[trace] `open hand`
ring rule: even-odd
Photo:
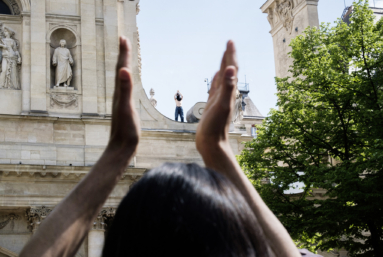
[[[197,129],[196,140],[196,146],[206,163],[206,157],[218,149],[223,150],[229,150],[230,148],[228,137],[229,128],[232,114],[234,108],[237,79],[238,66],[236,56],[236,50],[233,42],[229,41],[222,60],[220,71],[217,72],[213,80],[208,101]]]
[[[132,96],[133,82],[131,72],[131,45],[128,39],[124,37],[120,37],[120,50],[116,70],[115,92],[114,93],[112,109],[112,122],[110,139],[107,150],[115,152],[116,154],[129,155],[135,151],[139,141],[140,131],[140,124],[139,119],[134,107]]]

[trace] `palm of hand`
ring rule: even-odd
[[[238,70],[235,47],[233,42],[229,41],[227,45],[227,49],[223,57],[220,70],[215,76],[213,80],[208,101],[197,130],[196,139],[196,146],[199,152],[203,155],[220,147],[230,147],[228,144],[228,135],[231,118],[235,101],[235,95],[237,79],[236,77]]]

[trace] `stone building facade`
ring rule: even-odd
[[[148,98],[141,83],[141,60],[139,34],[135,17],[140,11],[139,0],[0,0],[0,59],[1,63],[0,84],[0,256],[18,256],[22,248],[53,209],[74,186],[86,175],[102,153],[108,141],[110,128],[112,98],[113,94],[119,35],[125,35],[132,41],[133,49],[134,101],[141,120],[142,135],[137,152],[125,174],[107,201],[79,252],[76,256],[100,256],[103,244],[105,228],[112,218],[120,201],[132,185],[148,170],[164,162],[194,162],[204,164],[195,147],[195,133],[197,124],[175,122],[159,113]],[[252,123],[260,124],[263,118],[258,116],[252,121],[253,114],[247,112],[248,116],[244,130],[230,133],[230,142],[235,153],[239,154],[243,147],[242,142],[253,139],[249,134]],[[59,65],[64,79],[57,85],[56,78]],[[58,48],[62,56],[55,62],[53,57]]]

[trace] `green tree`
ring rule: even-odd
[[[265,120],[257,139],[246,144],[246,148],[239,158],[241,165],[267,204],[286,227],[294,240],[298,241],[304,246],[324,250],[345,248],[353,256],[383,256],[383,86],[383,21],[374,23],[374,16],[366,1],[360,0],[354,4],[349,26],[339,19],[333,26],[324,23],[318,28],[307,28],[304,33],[293,40],[291,44],[292,50],[290,54],[294,61],[290,68],[291,78],[276,78],[278,93],[278,110],[273,110]],[[298,194],[286,194],[293,184],[301,183],[302,192]],[[324,197],[313,197],[313,190],[323,189]],[[263,179],[270,179],[272,183],[266,184],[258,183]]]

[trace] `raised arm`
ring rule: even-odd
[[[243,172],[237,162],[229,142],[229,128],[231,120],[231,115],[234,109],[238,67],[236,57],[236,52],[233,41],[229,41],[222,62],[220,70],[215,76],[212,85],[208,102],[203,114],[197,130],[196,141],[196,145],[198,150],[201,154],[207,167],[211,168],[223,174],[233,182],[243,195],[249,204],[257,218],[276,256],[296,257],[301,256],[298,250],[284,227],[263,201],[258,193]]]
[[[99,211],[121,177],[136,149],[138,143],[140,130],[138,117],[135,112],[132,97],[132,88],[133,84],[131,75],[130,44],[126,38],[120,38],[120,53],[117,66],[115,92],[114,94],[112,115],[111,134],[108,146],[99,160],[89,173],[53,211],[40,226],[36,233],[21,252],[20,257],[41,257],[74,256],[80,247]]]

